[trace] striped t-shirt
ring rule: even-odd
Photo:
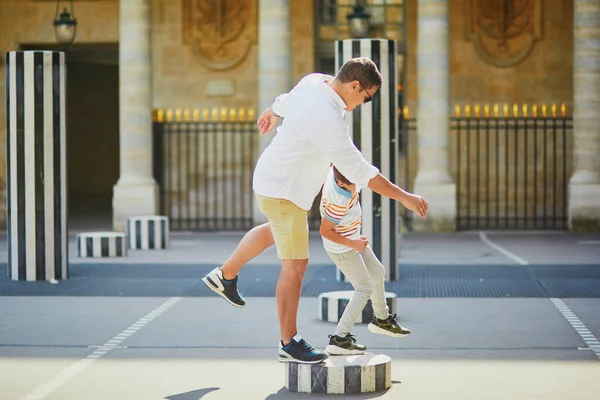
[[[322,197],[320,207],[320,211],[321,217],[327,219],[335,224],[335,231],[341,235],[350,239],[359,239],[361,232],[361,221],[362,213],[360,205],[358,192],[353,193],[339,186],[335,180],[333,172],[333,168],[330,168],[322,190]],[[351,250],[349,247],[335,243],[323,237],[324,248],[331,253],[342,253]]]

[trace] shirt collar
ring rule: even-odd
[[[332,98],[339,109],[341,115],[343,116],[345,113],[346,104],[344,101],[334,89],[329,86],[329,84],[325,83],[325,78],[322,83],[325,87],[325,91],[330,98]]]
[[[340,187],[335,179],[335,176],[332,175],[332,178],[334,186],[336,192],[348,198],[352,198],[353,194],[353,193],[344,188]]]

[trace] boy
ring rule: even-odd
[[[369,246],[368,238],[361,236],[361,222],[362,214],[356,185],[348,181],[333,165],[323,186],[320,208],[322,220],[320,228],[324,246],[330,258],[345,275],[355,290],[338,324],[334,335],[329,335],[330,341],[325,350],[328,354],[337,355],[362,354],[367,350],[365,346],[357,343],[354,336],[350,334],[355,322],[370,298],[373,306],[374,313],[373,320],[367,327],[372,333],[400,337],[410,334],[410,330],[404,328],[397,323],[395,314],[390,314],[385,299],[384,277],[385,273],[384,267],[377,258]]]

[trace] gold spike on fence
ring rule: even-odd
[[[155,122],[242,122],[253,122],[255,117],[255,110],[251,108],[217,107],[203,109],[197,108],[193,109],[185,108],[160,108],[152,110],[152,120]]]
[[[505,118],[522,117],[545,118],[550,117],[554,118],[567,116],[567,108],[565,103],[540,104],[532,103],[513,104],[503,103],[486,103],[482,105],[476,104],[454,104],[454,116],[458,118],[462,117],[471,118]],[[158,108],[152,111],[152,121],[158,122],[255,122],[255,112],[254,108],[213,107],[201,109],[197,108],[192,110],[188,108],[184,109],[179,108],[173,109]],[[411,110],[406,105],[398,110],[398,117],[408,120],[411,116]]]

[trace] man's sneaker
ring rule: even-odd
[[[246,304],[245,301],[238,291],[237,285],[238,279],[238,275],[232,280],[227,280],[223,278],[223,274],[220,268],[216,268],[205,276],[202,280],[209,289],[220,295],[231,304],[237,307],[242,307]]]
[[[285,345],[280,341],[279,350],[279,362],[294,362],[306,364],[315,364],[321,362],[327,358],[327,353],[317,350],[309,344],[297,333],[291,340],[289,344]]]
[[[336,335],[329,335],[330,340],[328,345],[325,349],[326,352],[332,355],[357,355],[364,354],[367,350],[366,346],[356,343],[356,340],[353,335],[347,334],[344,338]]]
[[[378,319],[374,315],[372,321],[368,326],[369,331],[375,334],[379,334],[386,335],[394,337],[403,337],[408,335],[412,332],[408,329],[404,328],[397,323],[396,319],[397,315],[395,314],[392,315],[390,314],[387,319]]]

